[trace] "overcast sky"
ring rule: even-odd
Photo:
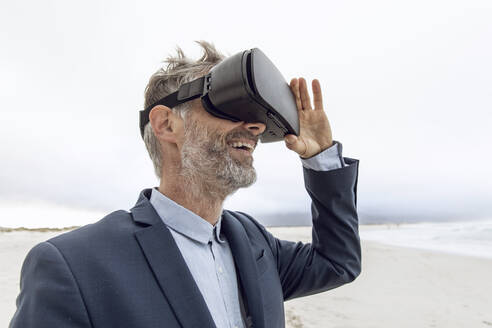
[[[0,226],[15,226],[23,217],[36,215],[41,207],[48,209],[38,220],[49,220],[50,210],[56,207],[98,213],[132,208],[141,190],[158,184],[138,129],[138,111],[143,107],[143,92],[149,77],[177,44],[191,57],[197,58],[202,54],[194,40],[208,40],[228,56],[249,48],[258,47],[274,62],[289,82],[292,77],[320,80],[327,114],[332,125],[334,138],[344,144],[344,156],[360,159],[359,210],[362,218],[465,219],[492,217],[491,131],[492,121],[492,1],[486,1],[262,1],[233,2],[229,1],[162,1],[28,1],[2,1],[0,8],[0,207]],[[281,143],[261,145],[254,153],[259,180],[253,187],[239,191],[226,201],[226,208],[255,214],[309,211],[310,201],[303,185],[300,159]]]

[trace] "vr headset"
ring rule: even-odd
[[[207,75],[182,85],[179,90],[161,99],[140,112],[140,131],[143,139],[145,125],[149,122],[149,114],[152,108],[158,105],[164,105],[170,108],[199,97],[205,110],[214,116],[236,122],[240,121],[249,122],[260,122],[266,124],[266,130],[260,137],[261,142],[265,143],[270,142],[283,141],[285,134],[292,134],[299,135],[299,123],[297,106],[289,85],[285,80],[280,72],[259,48],[243,51],[227,58],[212,68]]]

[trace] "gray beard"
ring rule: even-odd
[[[181,166],[180,175],[183,179],[185,184],[184,189],[194,198],[203,197],[214,200],[224,200],[227,196],[232,194],[240,188],[248,187],[256,181],[256,171],[252,165],[253,157],[246,158],[242,161],[236,159],[231,156],[229,147],[226,141],[243,136],[256,138],[251,133],[240,131],[230,134],[225,137],[214,131],[208,131],[206,127],[198,126],[197,122],[189,115],[185,123],[185,129],[184,142],[181,151]]]

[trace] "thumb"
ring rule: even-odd
[[[293,144],[297,142],[297,136],[292,134],[288,134],[284,137],[284,141],[285,141],[287,146],[293,145]]]
[[[291,134],[289,134],[284,137],[284,139],[287,148],[294,151],[299,154],[304,154],[306,151],[306,146],[298,137],[298,136]]]

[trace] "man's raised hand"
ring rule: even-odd
[[[290,87],[294,95],[297,106],[300,126],[300,132],[299,136],[292,134],[286,135],[284,139],[287,148],[297,153],[302,158],[309,158],[319,153],[333,145],[331,128],[327,117],[324,111],[323,106],[321,89],[319,81],[315,78],[312,82],[312,86],[314,105],[314,110],[312,107],[306,81],[303,77],[299,78],[293,78],[290,83]]]

